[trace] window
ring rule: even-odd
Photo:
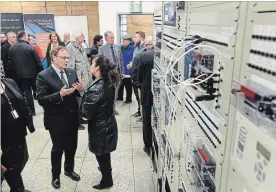
[[[119,25],[120,33],[120,40],[126,33],[127,35],[127,15],[119,15],[119,19],[120,19],[119,24],[120,26]]]

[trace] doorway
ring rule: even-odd
[[[118,16],[117,29],[117,33],[118,43],[121,43],[121,38],[126,34],[128,34],[132,36],[133,37],[137,31],[141,31],[145,32],[146,36],[152,36],[153,32],[153,13],[119,13]]]

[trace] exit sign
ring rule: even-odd
[[[130,12],[137,12],[135,13],[139,12],[142,12],[142,1],[131,1],[130,4]]]

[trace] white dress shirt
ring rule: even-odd
[[[65,71],[66,70],[60,70],[53,65],[52,66],[53,68],[58,75],[61,80],[61,73],[59,72],[63,71],[64,72],[63,75],[65,79],[65,80],[70,87],[68,80],[67,75]]]
[[[2,83],[1,82],[0,93],[3,94],[5,89],[5,85]]]

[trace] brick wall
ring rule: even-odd
[[[19,12],[26,13],[51,13],[57,16],[88,16],[88,26],[89,40],[89,44],[92,45],[93,43],[93,39],[94,35],[99,34],[100,31],[99,26],[99,22],[98,1],[20,1],[0,1],[0,12],[5,13]]]
[[[147,37],[148,36],[152,36],[153,19],[153,15],[128,15],[127,18],[127,28],[128,34],[133,36],[137,31],[144,31]]]

